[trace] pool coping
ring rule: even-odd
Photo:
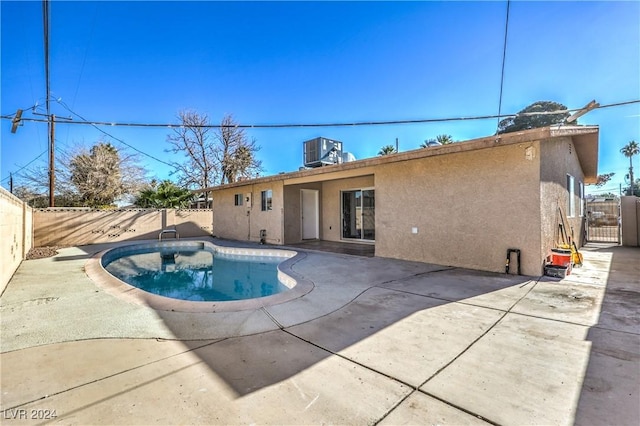
[[[94,284],[107,293],[126,302],[149,307],[155,310],[195,313],[231,312],[249,310],[254,310],[287,302],[302,297],[314,289],[314,283],[294,272],[292,268],[298,261],[304,258],[306,254],[294,250],[270,248],[235,247],[221,246],[205,240],[191,240],[162,242],[163,246],[183,246],[201,243],[219,253],[243,256],[260,256],[281,257],[285,260],[278,264],[278,279],[290,289],[274,295],[250,299],[231,301],[194,301],[175,299],[150,293],[128,284],[109,273],[102,265],[102,257],[109,252],[125,247],[138,246],[156,246],[160,242],[152,240],[144,240],[126,243],[98,252],[85,263],[85,272]]]

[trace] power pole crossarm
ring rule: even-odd
[[[21,118],[23,111],[22,109],[18,109],[15,115],[12,120],[12,124],[11,133],[16,133],[17,129],[21,122]]]

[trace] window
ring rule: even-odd
[[[272,210],[272,190],[261,191],[261,210],[264,211],[268,211]]]
[[[568,193],[568,206],[567,204],[568,217],[575,217],[576,213],[575,204],[575,180],[573,176],[567,174],[566,186]]]
[[[243,194],[235,194],[235,198],[234,205],[237,206],[242,206],[243,204]]]
[[[583,217],[584,215],[584,209],[585,205],[584,196],[584,184],[583,182],[579,182],[579,186],[580,206],[580,216]]]

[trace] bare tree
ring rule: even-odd
[[[175,153],[182,152],[186,158],[182,163],[176,162],[172,163],[178,172],[178,183],[185,187],[193,189],[203,189],[218,184],[232,183],[243,177],[255,176],[262,171],[261,162],[255,158],[255,153],[260,149],[255,140],[249,141],[244,130],[239,128],[231,115],[224,116],[218,128],[212,133],[214,126],[210,123],[208,115],[188,110],[179,113],[178,117],[181,121],[182,127],[174,129],[174,133],[169,135],[167,139],[172,146],[170,151]],[[208,193],[204,193],[205,199],[208,199]]]
[[[210,134],[211,126],[208,116],[191,110],[185,110],[178,113],[178,117],[182,124],[179,128],[175,128],[173,134],[168,135],[167,140],[173,146],[169,151],[176,153],[180,152],[184,154],[186,161],[172,163],[177,172],[178,183],[184,187],[194,189],[203,189],[214,185],[216,178],[221,172],[217,160],[217,152],[215,143],[211,139]],[[205,199],[208,199],[208,193],[205,193]]]
[[[217,158],[222,172],[220,182],[222,184],[235,182],[240,178],[245,178],[259,174],[262,170],[260,161],[255,158],[255,153],[260,149],[255,140],[248,141],[244,129],[238,128],[236,123],[231,115],[226,115],[222,120],[216,135],[219,144],[217,152]]]

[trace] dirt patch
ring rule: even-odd
[[[47,246],[43,247],[39,247],[33,248],[27,253],[26,259],[28,260],[45,258],[54,256],[58,253],[57,249],[63,248],[63,246]]]

